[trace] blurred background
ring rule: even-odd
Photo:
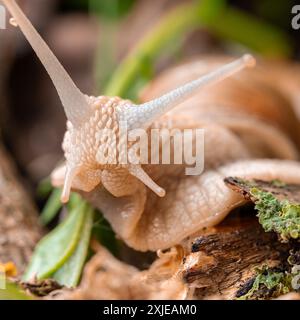
[[[250,1],[236,0],[231,1],[217,0],[42,0],[18,0],[19,3],[81,90],[90,95],[116,95],[137,100],[142,89],[156,74],[167,67],[204,54],[224,53],[238,55],[244,52],[251,52],[269,59],[300,59],[300,30],[293,30],[291,26],[292,15],[291,10],[296,1],[288,0],[254,0]],[[28,188],[34,196],[37,184],[48,175],[62,157],[61,143],[65,129],[65,116],[56,92],[47,74],[23,36],[18,29],[8,24],[6,30],[0,30],[0,124],[2,141],[13,156]]]

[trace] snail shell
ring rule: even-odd
[[[174,128],[185,128],[200,127],[205,128],[205,173],[198,177],[186,176],[183,169],[176,166],[150,165],[145,166],[146,172],[161,186],[166,190],[166,196],[162,198],[155,197],[149,190],[140,188],[136,194],[116,199],[100,187],[84,196],[95,205],[100,208],[115,230],[129,245],[141,251],[163,249],[179,243],[186,237],[204,227],[213,226],[222,220],[234,208],[244,203],[244,199],[227,188],[222,180],[227,176],[235,176],[268,180],[277,179],[291,183],[300,183],[300,164],[294,160],[298,160],[299,132],[299,123],[294,110],[295,106],[290,95],[286,94],[265,79],[262,70],[266,70],[263,64],[256,69],[244,71],[207,90],[197,93],[160,118],[152,127],[167,127],[171,123]],[[172,68],[155,79],[143,92],[142,99],[146,101],[164,93],[228,61],[229,57],[219,57],[215,58],[204,58]]]

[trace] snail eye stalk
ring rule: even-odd
[[[83,122],[88,120],[90,116],[90,107],[86,98],[82,92],[77,87],[61,64],[45,42],[41,37],[18,5],[15,0],[2,0],[13,18],[13,24],[19,27],[42,63],[49,75],[58,93],[68,119],[74,126],[80,126]]]
[[[132,129],[139,128],[146,128],[150,125],[157,119],[164,114],[184,100],[188,98],[199,89],[219,82],[229,77],[246,68],[255,66],[255,58],[247,53],[246,55],[213,71],[208,74],[201,77],[165,94],[158,98],[140,105],[130,105],[120,109],[119,112],[120,119],[127,122],[128,128]]]
[[[78,172],[78,170],[76,167],[72,168],[67,167],[65,175],[64,184],[62,193],[61,198],[61,202],[63,203],[67,203],[69,200],[70,195],[71,191],[72,183],[75,177]]]

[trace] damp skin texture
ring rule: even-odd
[[[68,129],[62,146],[65,152],[66,164],[62,202],[67,202],[73,182],[79,190],[86,191],[91,190],[101,182],[102,171],[108,168],[98,161],[97,153],[101,152],[101,148],[107,149],[109,154],[116,145],[110,145],[110,141],[97,141],[97,131],[104,129],[112,129],[117,131],[119,120],[127,121],[129,128],[146,128],[154,121],[196,90],[204,86],[220,81],[244,68],[255,64],[254,58],[247,54],[240,59],[226,65],[210,74],[190,82],[160,97],[142,105],[136,105],[128,101],[116,98],[109,98],[101,97],[96,100],[81,93],[50,49],[37,32],[14,0],[2,0],[14,19],[14,25],[19,27],[31,45],[47,71],[59,95],[68,120]],[[163,197],[166,193],[147,174],[139,164],[126,166],[128,175],[132,175],[153,190],[158,196]],[[120,168],[117,163],[115,167],[117,175]],[[111,184],[112,193],[114,194],[113,187]],[[118,182],[116,177],[112,180]]]
[[[82,93],[76,86],[63,67],[37,32],[14,0],[2,0],[18,26],[31,45],[47,71],[60,97],[67,119],[67,129],[63,143],[66,163],[52,172],[52,185],[63,187],[61,202],[67,202],[72,189],[78,191],[93,204],[102,211],[120,237],[133,248],[144,251],[168,248],[203,227],[213,225],[222,220],[231,209],[244,201],[226,187],[222,181],[226,175],[238,175],[245,178],[278,179],[287,182],[295,182],[300,180],[300,170],[298,163],[291,161],[283,162],[276,160],[251,161],[258,151],[252,148],[253,142],[245,143],[245,136],[253,136],[254,140],[263,141],[266,145],[261,148],[264,156],[270,154],[274,157],[292,160],[296,159],[296,150],[285,134],[269,125],[263,125],[250,119],[245,125],[242,119],[232,123],[208,122],[197,116],[196,111],[187,110],[186,115],[176,115],[177,106],[201,91],[212,90],[216,84],[224,82],[228,78],[248,67],[254,67],[255,59],[248,54],[236,60],[227,62],[176,87],[164,91],[139,105],[118,97],[91,97]],[[183,166],[165,165],[117,164],[103,164],[101,160],[104,154],[110,156],[115,145],[113,141],[99,138],[99,130],[110,129],[118,133],[120,121],[127,121],[129,129],[142,128],[147,130],[157,127],[165,127],[171,115],[172,127],[181,129],[201,127],[205,129],[205,157],[206,171],[201,176],[189,177],[185,176]],[[283,147],[277,153],[272,138],[274,134]],[[128,149],[134,147],[134,143],[128,143]]]

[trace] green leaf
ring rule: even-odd
[[[24,280],[27,281],[36,276],[39,279],[47,278],[61,267],[73,253],[80,238],[84,220],[86,203],[82,201],[80,205],[69,213],[68,217],[57,227],[40,241],[36,247],[32,258],[28,268],[24,276]]]
[[[82,199],[80,195],[76,193],[72,192],[70,196],[69,203],[68,201],[67,207],[69,211],[71,211],[77,208],[82,203]]]
[[[32,298],[23,291],[15,284],[7,281],[4,289],[0,289],[0,300],[31,300]]]
[[[79,242],[76,249],[72,255],[59,270],[52,275],[52,278],[59,282],[59,283],[68,287],[74,287],[78,284],[83,266],[87,256],[88,252],[89,245],[93,221],[94,212],[92,208],[88,207],[85,213],[84,223]]]
[[[62,205],[61,204],[60,198],[61,194],[61,190],[60,188],[56,188],[55,190],[54,188],[46,204],[41,213],[40,220],[42,224],[43,225],[47,225],[58,213]]]

